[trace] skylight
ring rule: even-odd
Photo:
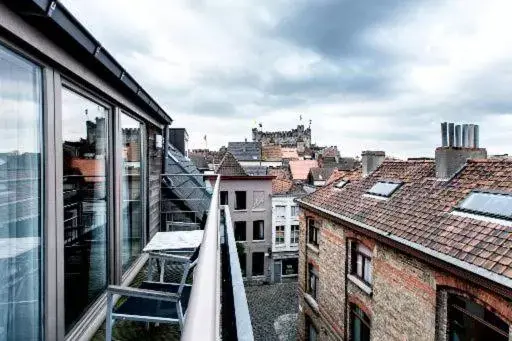
[[[375,195],[383,197],[390,197],[401,185],[401,183],[393,182],[391,182],[379,181],[370,188],[367,192],[369,194]]]
[[[461,202],[457,208],[457,210],[499,218],[512,219],[512,193],[496,193],[473,191]]]
[[[342,180],[338,182],[335,186],[337,188],[342,188],[350,181]]]

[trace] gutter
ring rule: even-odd
[[[18,0],[16,1],[6,1],[6,4],[25,20],[32,24],[31,19],[33,17],[44,18],[52,24],[52,28],[56,28],[57,30],[66,34],[75,44],[74,48],[78,48],[86,56],[91,60],[103,66],[104,71],[116,80],[116,85],[125,90],[130,92],[143,103],[156,118],[162,120],[168,124],[172,123],[172,119],[160,106],[111,55],[94,37],[59,1],[43,0]],[[51,33],[49,33],[39,27],[38,29],[51,38]],[[62,48],[66,50],[66,44],[62,44]],[[51,27],[48,32],[52,32]]]
[[[512,279],[506,277],[442,253],[428,248],[424,246],[386,232],[356,220],[309,203],[307,203],[300,199],[295,201],[302,206],[327,215],[352,225],[362,232],[382,241],[403,251],[407,252],[414,251],[412,255],[417,255],[424,260],[433,265],[442,268],[447,271],[472,281],[481,286],[484,284],[480,281],[483,279],[491,282],[489,288],[508,298],[512,296]],[[433,259],[441,261],[457,268],[455,269],[433,262]],[[467,276],[468,272],[473,276]]]

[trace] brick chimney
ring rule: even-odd
[[[379,167],[385,159],[385,152],[383,151],[363,151],[362,154],[362,169],[363,177],[367,176],[369,174]]]
[[[476,159],[487,158],[487,152],[485,148],[479,148],[479,126],[472,124],[455,125],[454,123],[443,122],[441,125],[441,134],[442,146],[437,148],[435,152],[436,173],[436,177],[440,179],[449,179],[465,164],[468,159]]]

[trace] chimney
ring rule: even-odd
[[[169,128],[169,142],[184,155],[188,157],[188,142],[189,138],[186,129],[182,128]]]
[[[487,152],[485,148],[479,148],[479,129],[478,125],[468,124],[459,125],[455,126],[454,123],[447,123],[441,123],[442,146],[437,148],[435,152],[436,173],[436,177],[440,179],[449,179],[465,164],[468,159],[474,159],[487,158]],[[445,146],[446,136],[448,132],[448,142]]]
[[[385,159],[385,152],[383,151],[363,151],[362,154],[362,169],[363,177],[365,177],[371,173],[380,166]]]

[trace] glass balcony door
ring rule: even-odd
[[[139,256],[141,252],[143,244],[144,216],[142,199],[143,195],[143,184],[144,180],[141,160],[143,147],[142,142],[142,124],[125,113],[121,113],[120,118],[122,150],[122,163],[121,167],[122,171],[121,190],[121,255],[122,269],[123,273],[128,269]]]
[[[109,129],[110,109],[75,92],[62,87],[62,132],[64,223],[64,290],[65,328],[67,333],[87,310],[90,305],[103,293],[108,284],[109,229],[108,194],[109,179],[108,174],[109,147],[110,142]]]
[[[29,341],[41,340],[42,280],[43,273],[41,264],[42,244],[42,214],[41,209],[42,177],[41,168],[42,152],[42,73],[40,67],[22,58],[0,45],[0,341],[24,340]]]

